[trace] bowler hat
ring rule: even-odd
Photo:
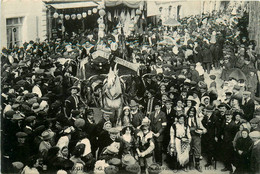
[[[30,123],[34,121],[35,119],[36,121],[36,117],[34,116],[30,116],[28,117],[24,120],[28,123]]]
[[[40,105],[40,104],[36,102],[35,104],[34,102],[31,108],[32,111],[35,112],[39,112],[41,110]]]
[[[208,107],[207,105],[205,109],[208,111],[214,111],[214,106],[212,105],[208,105]]]

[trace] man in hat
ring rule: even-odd
[[[162,110],[161,112],[161,107],[158,102],[157,104],[156,102],[155,107],[155,111],[151,113],[150,118],[151,122],[150,127],[151,125],[151,130],[154,134],[155,152],[155,161],[160,165],[162,165],[162,152],[164,136],[164,131],[167,125],[167,120],[164,112]]]
[[[173,107],[173,103],[170,99],[166,100],[165,108],[162,109],[162,110],[165,114],[167,122],[166,129],[165,127],[164,139],[163,143],[165,151],[167,149],[170,139],[170,128],[177,120],[176,113],[176,109],[175,111]]]
[[[14,161],[19,161],[25,164],[27,161],[28,156],[32,155],[31,154],[30,151],[29,146],[26,140],[28,136],[25,132],[17,132],[16,134],[17,140],[15,145],[12,151],[13,155],[12,153],[10,156],[13,162]]]
[[[34,127],[36,123],[36,117],[34,116],[30,116],[25,119],[26,124],[23,130],[25,130],[23,131],[29,135],[33,132]]]
[[[251,132],[254,131],[260,131],[259,129],[260,129],[259,125],[260,123],[260,118],[256,118],[258,117],[251,119],[250,122],[251,128]]]
[[[250,162],[250,166],[252,174],[259,174],[260,172],[260,132],[258,131],[254,131],[249,133],[250,138],[252,139],[254,143],[252,148]]]
[[[98,147],[97,146],[97,124],[95,122],[94,117],[94,113],[93,109],[90,109],[85,112],[86,121],[85,119],[85,125],[83,129],[87,134],[90,142],[91,143],[91,147],[92,153],[95,153]]]
[[[79,98],[78,94],[80,91],[79,87],[75,86],[73,86],[70,88],[71,96],[68,97],[65,101],[65,109],[64,107],[65,114],[67,117],[68,118],[70,117],[71,113],[72,110],[76,110],[79,109],[80,102],[80,98]]]
[[[249,121],[253,118],[254,114],[255,108],[254,100],[252,99],[251,99],[250,95],[251,97],[251,92],[247,91],[244,91],[243,94],[242,102],[242,106],[241,107],[244,112],[244,119],[248,121]]]
[[[112,144],[115,143],[121,144],[118,142],[120,142],[119,137],[118,139],[120,131],[119,129],[114,127],[115,128],[112,128],[108,129],[108,134],[109,132],[108,136],[104,137],[105,138],[100,141],[103,142],[99,144],[99,154],[104,154],[103,150]],[[108,160],[107,157],[106,160]]]
[[[151,111],[154,111],[154,106],[153,108],[155,101],[156,103],[156,98],[154,97],[155,93],[156,92],[152,89],[148,89],[145,94],[147,98],[146,103],[145,101],[146,108],[145,106],[146,110],[146,114],[149,115],[153,112]]]
[[[140,112],[138,106],[139,108],[139,105],[135,100],[131,100],[130,102],[130,106],[129,104],[131,110],[130,113],[130,123],[136,128],[141,125],[142,121],[144,117],[142,113]]]
[[[42,131],[41,138],[42,136],[42,141],[39,146],[39,151],[42,157],[46,157],[48,151],[52,146],[52,145],[54,134],[52,131],[47,130],[43,132]]]
[[[112,123],[111,117],[113,113],[113,112],[107,109],[103,108],[102,110],[101,108],[101,111],[103,115],[102,114],[102,119],[98,122],[96,126],[97,135],[98,137],[103,129],[104,123],[108,121],[110,121]]]
[[[153,165],[153,153],[155,146],[155,144],[153,138],[153,133],[150,129],[150,121],[146,116],[142,121],[140,128],[140,130],[137,134],[136,147],[137,154],[139,158],[139,163],[141,167],[141,171],[145,173],[145,169],[149,167],[152,163]]]
[[[229,105],[231,104],[232,91],[231,93],[231,91],[227,91],[226,93],[225,91],[225,97],[223,102]]]
[[[190,80],[192,81],[199,82],[200,80],[199,72],[195,69],[196,65],[194,64],[190,64],[189,75],[187,76],[190,76]]]
[[[206,107],[206,114],[201,121],[203,126],[204,126],[207,131],[206,133],[202,135],[202,141],[203,147],[202,147],[204,152],[205,152],[207,160],[205,167],[210,167],[208,166],[212,165],[212,161],[215,156],[216,152],[215,147],[216,149],[217,135],[217,128],[218,119],[215,113],[214,112],[214,107],[210,105]]]
[[[224,168],[220,171],[228,171],[233,172],[232,166],[231,165],[233,161],[233,158],[234,150],[232,142],[237,132],[237,130],[235,122],[232,120],[233,114],[231,110],[227,110],[225,113],[225,120],[221,127],[221,129],[219,132],[221,138],[223,142],[223,150],[222,148],[223,156]]]
[[[202,172],[200,165],[201,147],[201,136],[207,132],[207,131],[202,124],[200,119],[197,114],[196,111],[195,107],[190,107],[190,108],[187,113],[188,118],[187,120],[190,130],[190,132],[192,139],[190,146],[191,144],[191,149],[193,149],[190,154],[190,159],[193,159],[194,156],[195,162],[195,169],[200,172]],[[191,165],[194,165],[192,164],[193,160],[191,160]]]

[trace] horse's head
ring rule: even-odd
[[[121,84],[120,79],[118,75],[117,64],[116,64],[114,68],[114,69],[113,71],[111,67],[110,70],[107,76],[107,82],[106,80],[107,84],[105,86],[106,89],[105,90],[108,95],[112,98],[117,98],[122,92]]]

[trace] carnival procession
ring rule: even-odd
[[[2,22],[1,41],[1,173],[22,174],[80,174],[87,173],[102,174],[159,173],[260,174],[260,169],[260,37],[260,1],[140,1],[69,1],[53,0],[39,1],[11,0],[2,2],[1,15]]]

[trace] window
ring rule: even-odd
[[[7,48],[12,48],[16,45],[20,47],[22,43],[21,42],[21,32],[23,21],[23,17],[19,17],[17,18],[10,18],[6,19],[7,38]]]

